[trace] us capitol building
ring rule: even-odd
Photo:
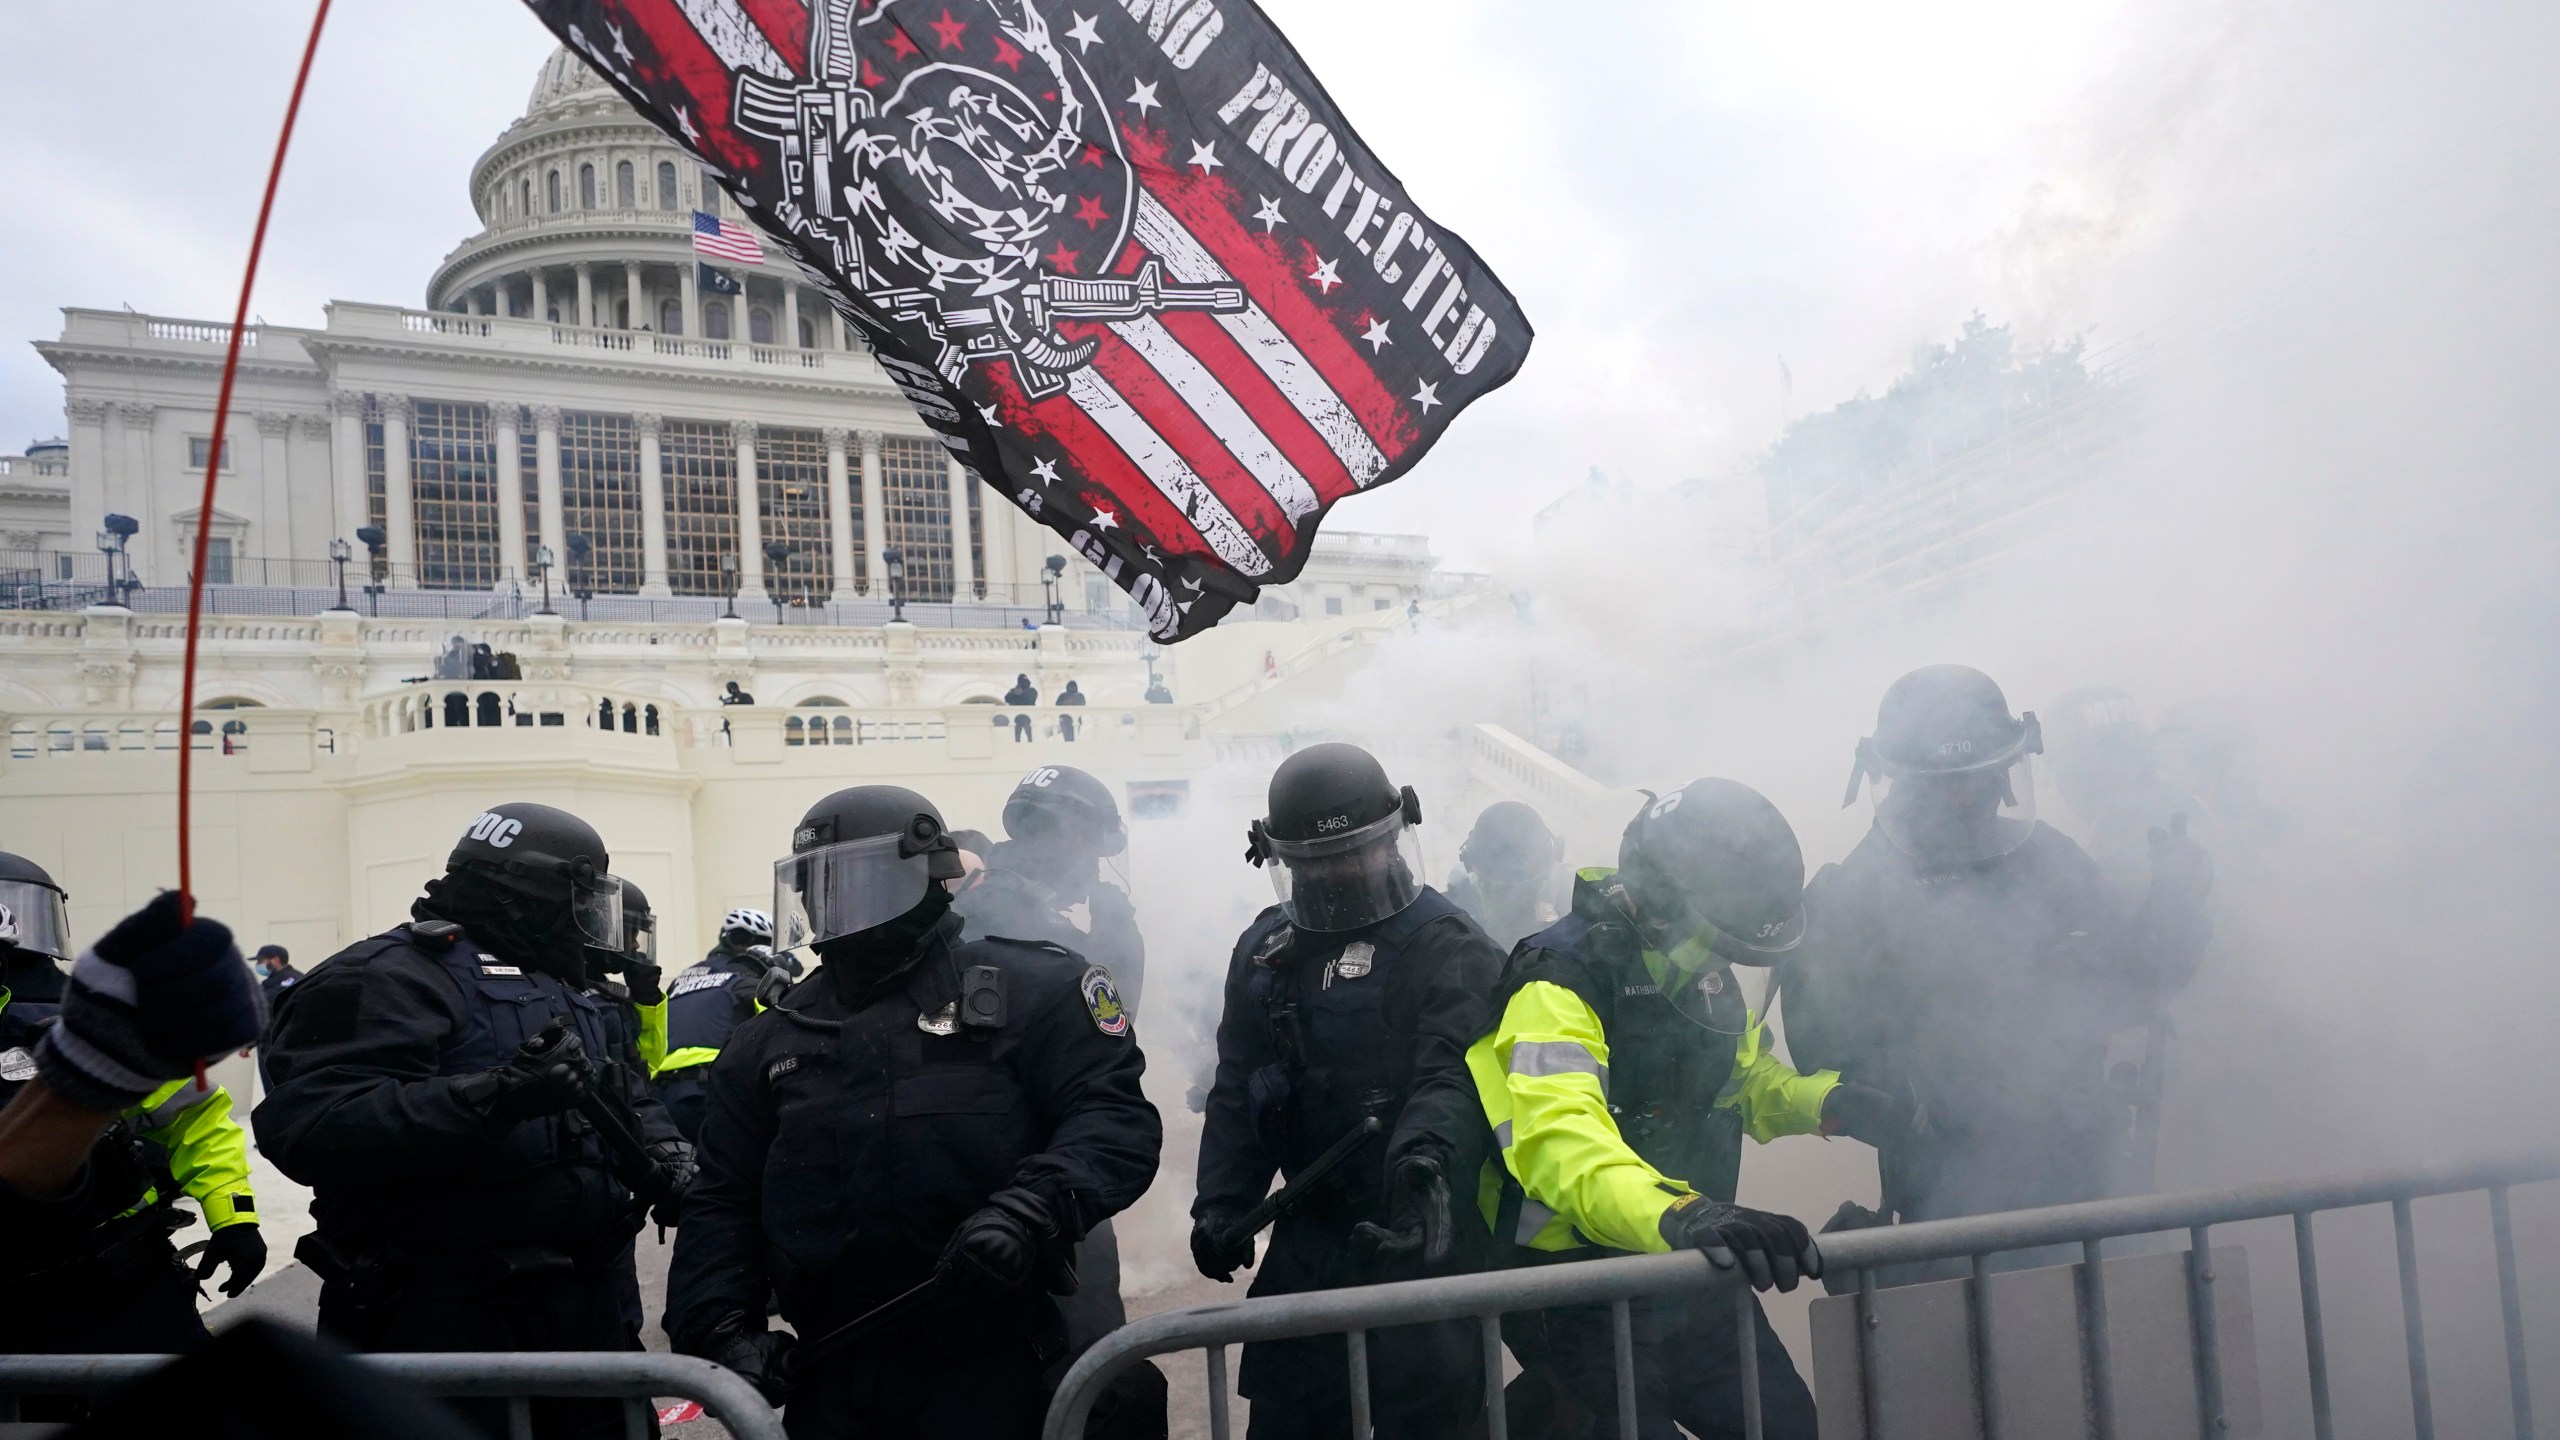
[[[1177,649],[1154,649],[1116,588],[949,459],[837,317],[784,262],[723,266],[739,294],[699,286],[692,216],[726,203],[689,161],[564,50],[543,65],[526,110],[476,162],[468,182],[482,226],[427,277],[424,308],[335,301],[318,329],[261,325],[246,335],[217,504],[197,511],[228,325],[77,307],[40,351],[64,378],[67,436],[0,460],[0,845],[43,862],[71,891],[75,929],[92,934],[175,878],[174,770],[181,743],[197,750],[197,890],[208,911],[310,960],[398,920],[472,812],[499,799],[559,803],[591,819],[656,906],[668,954],[697,955],[726,907],[770,904],[770,866],[806,804],[841,784],[894,780],[933,795],[954,824],[997,832],[1002,795],[1035,764],[1077,763],[1119,789],[1138,854],[1226,850],[1276,760],[1317,732],[1301,721],[1374,654],[1424,628],[1492,622],[1511,608],[1487,579],[1440,573],[1423,537],[1329,532],[1300,579]],[[1473,811],[1496,798],[1530,798],[1566,824],[1586,805],[1610,835],[1623,809],[1591,782],[1498,725],[1410,736],[1391,763],[1434,801],[1431,866],[1445,871]],[[187,571],[198,526],[209,532],[199,720],[177,733]]]

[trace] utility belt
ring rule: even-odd
[[[476,1299],[540,1299],[574,1287],[609,1281],[616,1274],[624,1245],[580,1251],[530,1245],[453,1248],[417,1248],[385,1244],[353,1245],[331,1241],[316,1231],[297,1242],[294,1256],[325,1283],[351,1291],[357,1305],[369,1305],[394,1297],[466,1297]]]

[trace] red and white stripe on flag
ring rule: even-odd
[[[693,249],[698,253],[743,264],[761,264],[764,253],[753,231],[698,210],[693,217]]]

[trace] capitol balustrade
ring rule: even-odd
[[[333,337],[420,342],[454,341],[478,351],[554,356],[565,350],[665,367],[804,372],[811,379],[884,388],[890,384],[874,358],[861,351],[820,349],[663,334],[648,330],[582,326],[526,317],[479,316],[339,300],[328,308],[328,334]]]

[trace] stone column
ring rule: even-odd
[[[849,349],[843,315],[830,303],[827,308],[827,315],[831,347],[838,352]]]
[[[577,292],[577,314],[573,323],[587,327],[597,326],[599,320],[595,307],[592,268],[589,262],[581,261],[576,263],[574,272]]]
[[[471,316],[477,316],[482,313],[478,294],[476,288],[466,290],[464,296],[464,314]]]
[[[638,594],[649,597],[664,597],[672,594],[668,576],[666,506],[661,439],[662,416],[644,412],[633,417],[639,437],[644,559],[644,578]]]
[[[65,546],[76,554],[102,528],[103,516],[111,507],[106,500],[117,461],[108,424],[111,407],[107,401],[83,398],[67,399],[65,407],[70,429],[71,491],[71,535]]]
[[[760,500],[756,453],[757,423],[738,419],[731,426],[736,449],[736,470],[740,577],[739,603],[764,603],[767,598],[760,575],[763,561],[760,527]]]
[[[540,321],[547,321],[549,317],[547,284],[543,272],[538,268],[530,272],[532,309],[531,317]]]
[[[886,547],[886,512],[881,457],[882,431],[864,430],[859,433],[861,456],[861,493],[863,501],[864,573],[866,591],[873,599],[885,599],[887,594],[882,555]]]
[[[982,485],[985,571],[991,598],[998,604],[1025,604],[1015,557],[1015,544],[1020,512],[996,490]]]
[[[153,584],[159,574],[183,573],[183,565],[174,570],[162,568],[171,547],[178,543],[174,532],[164,534],[156,504],[154,440],[157,406],[148,403],[120,402],[116,405],[118,464],[107,492],[106,511],[127,514],[140,523],[140,531],[128,545],[138,578]]]
[[[407,395],[390,394],[379,397],[383,434],[384,462],[385,530],[392,573],[388,583],[392,588],[415,589],[417,556],[410,441],[411,401]]]
[[[634,261],[624,263],[627,312],[626,329],[639,330],[648,320],[640,264]]]
[[[364,396],[356,391],[338,391],[332,396],[333,428],[332,471],[333,518],[332,536],[355,544],[355,531],[369,523],[363,437]],[[358,546],[356,565],[365,564],[365,552]]]
[[[829,603],[842,603],[854,597],[854,541],[851,531],[851,503],[847,429],[832,426],[822,431],[826,447],[827,496],[832,586]]]
[[[502,585],[508,578],[521,578],[525,575],[526,547],[521,466],[521,428],[523,421],[521,406],[510,402],[491,407],[496,456],[497,527],[499,538],[499,580]]]
[[[954,603],[964,603],[974,598],[977,576],[971,553],[971,527],[967,501],[968,471],[955,456],[945,460],[951,511],[951,532],[953,548]]]
[[[689,338],[699,338],[703,334],[701,302],[698,285],[698,263],[689,258],[679,265],[683,334]]]
[[[257,501],[252,510],[253,530],[246,538],[242,557],[235,557],[235,581],[249,584],[271,583],[243,564],[247,552],[282,559],[294,556],[290,503],[290,446],[295,417],[289,413],[261,411],[254,414],[259,440],[259,466],[256,477]],[[284,571],[277,571],[282,583],[295,583]],[[208,523],[211,517],[200,517],[200,523]]]
[[[496,278],[491,284],[491,315],[502,318],[510,317],[512,313],[508,277],[502,275]]]
[[[537,405],[532,408],[537,432],[537,471],[538,543],[552,551],[555,572],[552,580],[556,591],[561,570],[567,564],[559,437],[560,409],[551,405]]]
[[[782,287],[784,307],[782,320],[783,332],[780,342],[786,348],[798,348],[800,344],[798,333],[800,286],[795,282],[785,280]]]

